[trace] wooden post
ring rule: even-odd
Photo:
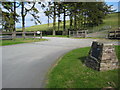
[[[25,32],[22,32],[22,35],[25,40],[26,36]]]
[[[77,33],[76,37],[78,37],[78,31],[77,29]]]
[[[87,36],[87,30],[85,30],[85,39]]]
[[[12,39],[15,39],[16,35],[16,32],[14,30],[12,33]]]
[[[36,32],[34,30],[34,40],[36,36]]]
[[[71,31],[69,31],[69,39],[70,37]]]
[[[115,29],[114,36],[116,39],[116,31]]]
[[[14,32],[12,32],[12,39],[14,39]]]
[[[16,31],[14,31],[14,38],[16,38]]]
[[[108,30],[108,39],[110,35],[109,31]]]
[[[72,37],[75,37],[75,31],[73,31],[73,33]]]
[[[42,30],[40,34],[40,39],[42,39]]]

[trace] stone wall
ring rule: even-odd
[[[90,52],[89,51],[89,55],[85,61],[86,66],[87,66],[96,70],[101,71],[109,70],[116,69],[119,67],[119,63],[116,55],[114,46],[112,45],[105,45],[104,43],[94,42],[93,41]]]

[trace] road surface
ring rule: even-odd
[[[48,41],[39,42],[20,44],[7,46],[3,46],[2,49],[2,88],[43,88],[45,84],[46,75],[52,65],[54,65],[56,61],[58,58],[66,53],[71,50],[77,48],[90,46],[93,40],[94,39],[77,39],[63,38],[51,37],[47,37],[45,38],[50,40]]]

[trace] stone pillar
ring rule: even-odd
[[[109,70],[116,69],[120,66],[119,65],[118,59],[116,55],[114,46],[112,45],[107,45],[103,43],[97,42],[93,42],[90,50],[89,55],[85,61],[86,66],[87,66],[96,70],[101,71]]]

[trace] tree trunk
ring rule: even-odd
[[[56,23],[56,5],[54,1],[54,11],[53,24],[53,35],[55,35]]]
[[[77,23],[76,25],[77,21],[76,18],[76,13],[75,11],[74,20],[74,28],[76,31]]]
[[[82,30],[84,27],[83,28],[84,24],[83,26],[84,20],[83,9],[82,12],[81,24]]]
[[[78,22],[78,28],[80,31],[80,17],[79,15]]]
[[[58,17],[58,32],[60,28],[60,17]]]
[[[80,31],[81,21],[81,17],[80,13],[81,15],[80,10],[79,8],[79,12],[78,23],[78,28]]]
[[[72,29],[72,25],[73,21],[72,16],[72,11],[70,11],[70,29]]]
[[[60,28],[60,4],[58,4],[58,9],[59,7],[58,12],[58,32]]]
[[[25,21],[24,8],[24,2],[22,2],[22,13],[21,11],[22,19],[22,29],[23,35],[22,33],[24,39],[25,37]]]
[[[64,7],[63,11],[64,13],[64,18],[63,16],[64,21],[63,28],[63,35],[67,34],[66,33],[66,17],[65,6]]]
[[[16,32],[15,34],[16,30],[15,24],[16,26],[15,21],[16,23],[16,2],[14,0],[14,13],[13,17],[14,21],[13,30],[13,38],[17,37],[16,36]]]
[[[4,28],[3,24],[4,25],[3,21],[4,23],[3,14],[2,12],[2,32]]]
[[[76,31],[77,27],[76,29],[77,25],[76,14],[76,4],[75,2],[75,6],[74,17],[74,28]]]
[[[48,30],[50,30],[50,13],[48,12],[49,13],[45,16],[48,16]],[[48,4],[48,11],[50,11],[50,1]]]
[[[49,14],[48,16],[48,28],[49,26]]]

